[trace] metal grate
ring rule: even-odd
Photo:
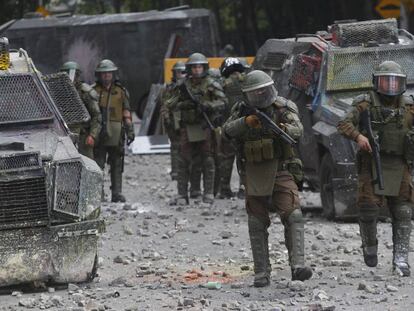
[[[386,60],[394,61],[401,65],[407,76],[407,83],[414,83],[414,48],[411,44],[410,46],[388,46],[368,48],[360,47],[347,48],[339,50],[331,50],[328,52],[327,91],[338,90],[347,90],[367,88],[372,87],[372,75],[375,68],[382,62]]]
[[[333,43],[342,47],[359,46],[370,41],[375,41],[381,44],[398,43],[398,27],[396,19],[388,19],[386,20],[381,20],[358,22],[352,23],[336,24],[332,26],[331,30]]]
[[[32,168],[37,168],[41,166],[41,159],[40,161],[39,153],[23,153],[19,154],[13,154],[0,157],[0,170],[3,171],[23,169]]]
[[[283,53],[272,52],[268,52],[265,59],[263,63],[263,67],[267,69],[278,70],[282,70],[286,59],[287,59],[287,54]]]
[[[314,90],[316,87],[316,75],[320,69],[321,59],[319,58],[303,54],[300,54],[295,57],[292,73],[288,83],[293,87],[299,90],[303,91],[307,94],[313,96]]]
[[[49,107],[44,93],[42,92],[41,87],[35,80],[33,74],[2,74],[0,77],[0,124],[17,123],[51,119],[53,116],[52,112]]]
[[[3,229],[13,227],[21,227],[37,225],[45,225],[48,220],[48,210],[46,189],[45,180],[43,176],[29,178],[6,180],[0,180],[0,228]]]
[[[84,123],[90,121],[90,116],[88,111],[82,101],[76,89],[67,74],[63,72],[44,76],[43,79],[48,88],[52,98],[59,110],[63,117],[65,121],[68,125],[75,125]]]
[[[61,162],[57,164],[55,172],[55,187],[54,210],[60,212],[74,216],[78,216],[79,195],[81,178],[82,166],[82,162]]]

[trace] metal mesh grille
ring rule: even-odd
[[[284,63],[287,57],[288,56],[284,53],[270,52],[268,52],[266,57],[263,63],[263,67],[268,69],[277,70],[282,70]]]
[[[0,76],[0,124],[15,123],[43,120],[49,119],[53,117],[52,112],[49,107],[46,98],[42,92],[40,86],[36,83],[32,74],[6,74]]]
[[[53,100],[58,108],[63,117],[65,121],[68,125],[75,125],[87,122],[90,120],[90,116],[77,91],[73,85],[67,74],[62,72],[62,73],[51,74],[43,77],[44,81],[48,88]]]
[[[375,41],[382,44],[391,43],[398,43],[398,27],[396,19],[389,19],[387,20],[381,20],[349,23],[333,25],[332,28],[333,42],[337,45],[342,47],[355,46],[361,45],[370,41]]]
[[[385,47],[365,48],[361,47],[355,48],[349,48],[328,52],[327,91],[334,90],[348,90],[366,88],[372,87],[372,74],[375,68],[382,62],[386,60],[394,61],[401,65],[407,76],[407,83],[414,83],[414,46],[408,46],[398,47],[394,46],[383,46]]]
[[[48,210],[46,190],[45,179],[41,176],[38,177],[12,180],[0,180],[0,228],[19,227],[38,225],[46,224],[48,220]]]
[[[79,194],[82,168],[82,164],[79,162],[64,162],[57,164],[55,175],[55,193],[54,210],[67,214],[77,216],[78,212]]]
[[[307,55],[301,54],[297,55],[295,59],[291,76],[289,80],[289,84],[293,87],[297,89],[305,91],[309,95],[313,95],[313,89],[317,86],[315,85],[316,79],[316,73],[318,73],[320,69],[320,65],[321,61],[319,58]]]
[[[39,154],[37,153],[26,153],[22,154],[13,154],[1,157],[0,158],[0,170],[3,171],[22,169],[22,168],[26,169],[32,167],[40,167],[41,164]]]

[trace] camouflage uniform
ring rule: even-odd
[[[360,135],[367,136],[366,130],[360,127],[360,117],[362,112],[369,110],[371,117],[371,125],[373,130],[379,137],[381,163],[384,180],[384,190],[380,190],[373,182],[376,173],[373,162],[372,155],[367,151],[360,149],[357,154],[358,186],[358,199],[360,230],[365,263],[372,267],[377,265],[377,219],[380,206],[386,201],[392,215],[393,239],[393,267],[402,275],[406,276],[410,274],[408,260],[409,239],[411,230],[412,198],[411,173],[410,174],[414,150],[409,148],[410,135],[413,135],[413,123],[414,103],[411,97],[402,95],[392,96],[383,96],[376,92],[372,91],[367,94],[361,95],[355,98],[352,109],[338,125],[338,131],[347,138],[355,141],[360,138]]]
[[[224,135],[230,139],[235,139],[237,143],[241,161],[241,176],[246,187],[246,208],[248,215],[248,224],[255,269],[255,280],[254,285],[258,287],[269,285],[271,268],[268,250],[268,228],[270,224],[269,212],[277,212],[280,216],[285,229],[285,242],[288,250],[293,279],[306,280],[312,275],[310,268],[304,266],[304,224],[299,202],[298,189],[292,175],[284,168],[283,163],[294,155],[293,148],[280,138],[261,126],[254,128],[248,125],[249,111],[248,105],[244,103],[238,103],[233,108],[230,117],[223,126]],[[299,119],[296,105],[282,97],[277,96],[274,90],[274,96],[269,99],[269,104],[259,109],[266,114],[277,124],[283,123],[286,131],[291,137],[297,139],[302,135],[303,127]],[[262,85],[273,88],[273,82],[270,77],[263,72],[257,70],[246,75],[246,79],[243,83],[243,91],[248,88],[251,78],[260,78],[263,82],[257,84],[259,90]]]
[[[94,160],[94,147],[85,143],[89,135],[93,137],[94,141],[97,142],[99,137],[99,134],[101,130],[101,126],[102,118],[98,103],[98,95],[94,89],[89,85],[85,83],[79,82],[74,84],[79,94],[82,101],[85,105],[91,117],[90,123],[81,128],[79,138],[79,152],[84,155]]]
[[[186,66],[194,64],[190,61],[194,58],[203,60],[198,64],[205,64],[205,74],[201,77],[190,77],[185,79],[184,83],[188,90],[199,100],[202,107],[200,107],[191,100],[180,90],[180,98],[177,107],[177,113],[175,118],[179,120],[180,128],[180,148],[178,185],[178,193],[179,197],[188,200],[188,184],[190,176],[190,169],[195,160],[200,159],[203,172],[203,177],[204,193],[203,200],[210,203],[213,199],[214,176],[215,172],[213,153],[213,134],[202,114],[202,108],[213,122],[218,116],[217,111],[223,108],[226,100],[220,84],[206,74],[208,63],[204,55],[195,52],[188,60]]]
[[[161,111],[160,111],[165,129],[167,134],[170,141],[170,148],[171,170],[171,176],[173,180],[176,180],[178,176],[178,168],[179,146],[179,135],[177,129],[174,125],[173,112],[174,107],[176,106],[179,93],[178,89],[176,88],[176,84],[177,83],[173,82],[165,86],[167,87],[161,95]]]
[[[233,194],[231,188],[231,179],[233,167],[234,162],[236,154],[236,147],[233,142],[225,139],[221,140],[220,157],[220,163],[218,169],[218,174],[220,178],[220,185],[219,190],[221,198],[231,197]],[[226,108],[226,112],[225,119],[227,120],[230,116],[230,112],[236,103],[244,101],[244,97],[241,88],[241,82],[243,81],[245,74],[238,72],[234,72],[222,82],[224,92],[228,100],[228,104]]]
[[[129,95],[126,89],[117,81],[113,82],[107,90],[99,81],[93,86],[98,95],[99,101],[99,105],[102,115],[103,120],[99,143],[95,149],[95,159],[99,166],[104,169],[107,158],[110,166],[112,202],[126,202],[122,194],[122,179],[124,155],[125,133],[130,144],[134,139],[134,131],[130,112]]]
[[[83,124],[79,126],[71,126],[70,130],[74,133],[79,135],[78,149],[81,154],[90,158],[94,159],[93,149],[96,142],[97,142],[101,127],[102,118],[98,104],[98,96],[95,90],[90,86],[80,80],[80,73],[81,73],[79,65],[76,62],[70,61],[63,64],[60,70],[67,73],[71,79],[83,103],[89,112],[91,119],[87,124]],[[92,144],[88,143],[89,137],[92,137]]]

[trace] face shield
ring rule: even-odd
[[[389,96],[397,96],[403,94],[406,90],[406,75],[400,74],[391,73],[389,74],[382,74],[374,75],[374,88],[378,93]]]
[[[186,70],[182,70],[178,69],[177,70],[173,70],[173,77],[175,80],[179,80],[185,78],[187,73]]]
[[[265,108],[271,105],[275,100],[277,96],[277,92],[273,84],[268,86],[245,92],[245,95],[250,105],[260,109]]]

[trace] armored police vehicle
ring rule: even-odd
[[[94,277],[97,266],[97,243],[99,233],[104,229],[103,222],[100,218],[100,203],[103,178],[101,170],[94,161],[79,154],[70,136],[68,125],[86,122],[90,117],[66,74],[44,76],[38,71],[24,49],[7,52],[7,38],[0,38],[0,287],[29,283],[56,283],[81,282],[90,280]]]
[[[328,31],[321,31],[314,34],[301,34],[289,39],[270,39],[258,50],[253,67],[267,72],[273,77],[280,94],[294,101],[298,106],[305,131],[298,147],[304,166],[306,178],[310,186],[316,190],[320,190],[324,214],[329,219],[356,216],[356,201],[357,173],[355,164],[356,144],[342,137],[336,130],[337,123],[350,110],[354,98],[372,88],[372,74],[376,66],[386,60],[394,61],[400,64],[407,75],[407,94],[414,93],[414,36],[405,30],[399,29],[395,19],[358,22],[352,21],[338,22],[328,27]]]
[[[206,9],[191,9],[184,6],[160,11],[155,10],[144,12],[96,15],[84,15],[60,17],[53,16],[36,18],[25,18],[8,22],[0,27],[0,36],[9,37],[11,48],[24,48],[31,56],[41,72],[46,73],[56,72],[60,65],[67,61],[76,61],[81,67],[83,81],[91,83],[95,80],[94,70],[101,59],[112,59],[119,69],[119,74],[124,86],[129,90],[132,106],[141,118],[152,83],[163,83],[163,62],[165,58],[174,57],[186,57],[194,52],[200,52],[208,56],[213,56],[218,54],[220,44],[216,21],[213,13]]]

